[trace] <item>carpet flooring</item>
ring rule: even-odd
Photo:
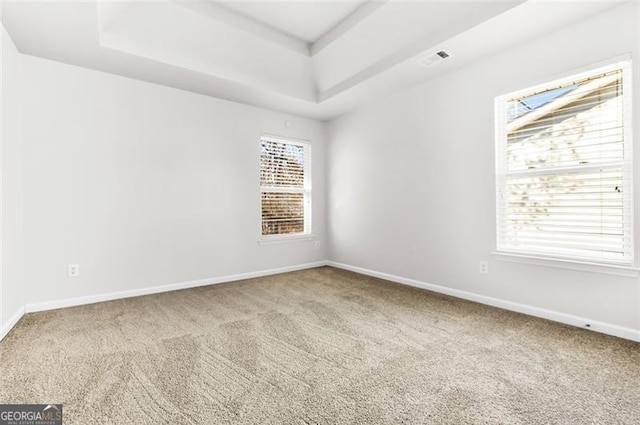
[[[293,273],[26,315],[0,344],[0,403],[63,403],[65,424],[459,424],[640,424],[640,344],[327,267]]]

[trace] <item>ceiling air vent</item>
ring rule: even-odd
[[[440,51],[438,52],[422,58],[418,60],[418,63],[425,67],[429,67],[449,57],[448,53],[444,51]]]

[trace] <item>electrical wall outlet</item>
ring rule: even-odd
[[[71,277],[75,277],[79,275],[79,265],[77,264],[69,264],[68,267],[68,276]]]
[[[479,261],[479,272],[482,274],[488,274],[488,262],[486,261]]]
[[[315,249],[320,249],[321,243],[320,241],[315,241]]]

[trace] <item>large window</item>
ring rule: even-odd
[[[311,233],[311,177],[310,173],[311,155],[311,148],[309,144],[264,136],[261,138],[260,155],[261,218],[261,234],[263,239],[276,238],[286,235],[305,235]]]
[[[624,265],[633,264],[631,125],[630,62],[624,62],[497,98],[496,103],[497,249],[501,252]]]

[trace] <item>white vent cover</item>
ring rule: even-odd
[[[429,67],[449,57],[450,56],[447,52],[443,51],[438,52],[422,58],[418,60],[419,64],[425,67]]]

